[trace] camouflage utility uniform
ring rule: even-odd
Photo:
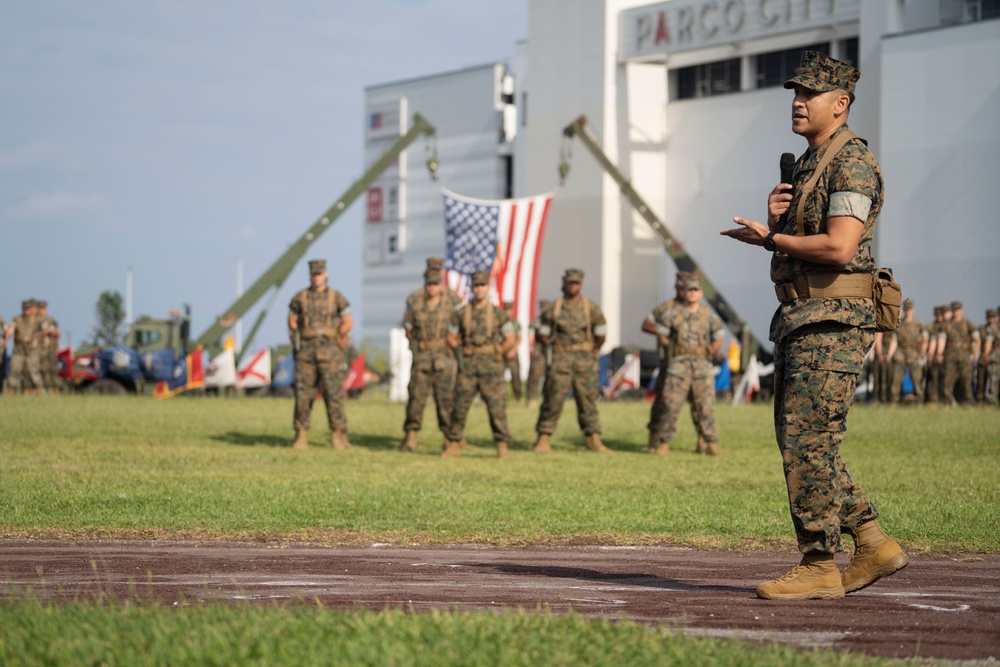
[[[295,367],[294,375],[295,394],[294,426],[296,431],[309,430],[313,403],[318,390],[324,398],[330,429],[335,433],[346,433],[347,425],[344,384],[347,371],[340,332],[341,320],[351,314],[349,303],[345,296],[328,285],[324,290],[304,289],[294,296],[289,306],[290,314],[298,317],[299,325],[298,335],[299,343],[294,355]]]
[[[38,338],[36,348],[39,359],[38,363],[42,380],[42,386],[47,392],[54,393],[58,392],[58,343],[60,335],[58,322],[46,313],[39,313],[36,323],[36,334]],[[43,310],[47,307],[43,302],[39,302],[39,308]]]
[[[453,313],[460,303],[458,294],[443,287],[436,304],[429,302],[423,289],[417,290],[408,297],[403,320],[403,325],[411,342],[412,360],[408,392],[408,399],[403,431],[414,433],[422,428],[423,415],[428,398],[433,392],[439,429],[446,435],[451,413],[457,364],[453,351],[449,347],[446,340],[447,329]],[[440,282],[440,274],[429,268],[425,276]]]
[[[971,321],[956,314],[956,318],[949,322],[944,330],[943,340],[944,348],[943,359],[943,401],[946,406],[956,401],[963,404],[969,403],[973,400],[972,387],[972,363],[973,348],[979,349],[979,332]]]
[[[538,398],[542,381],[545,377],[546,363],[546,346],[537,337],[537,332],[540,326],[540,314],[529,322],[529,342],[531,346],[531,352],[529,370],[525,390],[526,401],[530,404]],[[541,313],[545,311],[551,304],[549,300],[544,300],[539,303]]]
[[[37,349],[38,339],[36,332],[37,326],[34,301],[30,301],[30,306],[25,307],[22,313],[14,318],[11,324],[14,330],[12,351],[8,385],[9,392],[13,394],[19,390],[23,392],[36,393],[44,386]]]
[[[550,336],[552,360],[547,369],[543,392],[543,399],[535,431],[541,435],[551,435],[555,430],[567,395],[572,390],[576,403],[579,427],[586,436],[600,435],[601,427],[596,403],[599,395],[598,376],[598,349],[595,349],[594,338],[606,336],[606,319],[599,306],[581,294],[574,300],[559,298],[541,315],[539,333],[544,336]]]
[[[1000,397],[1000,324],[995,321],[987,327],[987,332],[984,342],[984,353],[980,363],[985,363],[988,368],[988,376],[987,381],[988,391],[985,396],[985,402],[993,405],[997,404]]]
[[[714,421],[715,375],[711,360],[713,344],[717,347],[725,336],[721,319],[704,304],[698,303],[696,308],[692,310],[683,305],[670,309],[661,321],[664,334],[671,342],[671,353],[665,381],[659,399],[664,408],[651,430],[659,436],[661,443],[671,443],[675,435],[678,416],[686,400],[690,399],[696,427],[700,439],[710,451],[717,452],[715,445],[719,440]]]
[[[976,365],[975,399],[978,404],[985,404],[989,399],[989,386],[992,378],[995,383],[995,376],[990,373],[988,358],[992,351],[992,346],[996,344],[994,332],[996,328],[997,313],[994,309],[986,311],[987,322],[979,328],[980,352]],[[990,344],[987,351],[988,340]]]
[[[847,414],[854,400],[857,379],[875,335],[875,316],[872,298],[809,298],[784,298],[771,323],[770,338],[775,344],[774,380],[775,386],[774,412],[777,441],[782,454],[791,513],[800,551],[836,552],[842,549],[841,532],[853,533],[858,525],[877,518],[878,513],[863,489],[855,484],[838,450],[845,433]],[[875,267],[870,251],[874,229],[884,201],[884,182],[876,159],[861,140],[853,138],[840,150],[806,197],[802,221],[805,235],[824,233],[828,217],[845,216],[856,217],[865,224],[855,257],[843,268],[797,260],[778,251],[773,255],[770,276],[777,287],[802,282],[804,273],[871,275]],[[794,193],[782,233],[796,235],[796,212],[801,192],[829,145],[848,128],[844,124],[818,149],[808,151],[799,158],[794,169]]]
[[[512,395],[515,401],[522,401],[524,392],[524,385],[521,378],[520,361],[518,353],[518,347],[521,335],[521,327],[519,322],[508,314],[509,319],[512,325],[516,343],[509,356],[504,357],[503,362],[505,370],[510,371]]]
[[[944,306],[935,306],[934,311],[934,320],[928,327],[929,339],[927,360],[925,396],[925,402],[936,404],[940,402],[943,379],[943,362],[939,357],[939,353],[943,350],[942,335],[944,334],[947,323],[944,318]]]
[[[500,455],[505,455],[511,436],[508,428],[502,347],[505,337],[514,333],[513,321],[505,311],[484,300],[481,305],[469,303],[453,313],[448,331],[457,337],[462,357],[462,365],[456,381],[453,406],[446,439],[452,443],[461,443],[464,439],[464,430],[469,410],[477,394],[481,397],[487,408],[494,441],[503,448]]]
[[[918,319],[912,319],[904,322],[890,335],[896,339],[897,348],[892,358],[892,375],[890,400],[894,403],[900,402],[902,395],[902,388],[906,370],[909,369],[916,399],[918,403],[922,403],[924,397],[923,366],[929,333],[924,324]]]

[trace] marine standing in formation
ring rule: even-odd
[[[58,345],[60,334],[58,322],[48,314],[48,305],[46,300],[37,300],[36,331],[37,340],[36,351],[43,389],[49,394],[58,395],[59,391],[58,382]]]
[[[661,392],[658,398],[663,407],[650,427],[649,449],[656,454],[667,454],[675,434],[677,419],[686,398],[690,398],[699,442],[709,455],[721,455],[714,418],[715,376],[712,360],[717,356],[725,340],[722,320],[701,301],[703,295],[701,281],[696,275],[687,272],[678,275],[678,302],[676,306],[665,311],[657,321],[657,334],[670,342],[670,360]]]
[[[592,451],[601,452],[609,451],[601,441],[601,427],[596,402],[599,394],[598,375],[598,355],[607,333],[605,316],[597,304],[581,294],[584,272],[579,269],[567,269],[563,277],[563,297],[558,299],[541,315],[538,336],[543,344],[551,346],[551,363],[547,366],[543,394],[543,400],[536,425],[537,439],[533,449],[537,454],[550,452],[550,438],[556,427],[567,395],[571,389],[575,398],[579,425],[586,437],[586,447]]]
[[[505,353],[503,361],[505,369],[510,372],[512,393],[513,398],[517,403],[523,400],[523,383],[521,377],[520,363],[518,352],[521,340],[521,328],[513,310],[514,302],[504,302],[504,309],[513,325],[515,342],[513,346],[509,351]]]
[[[8,382],[8,390],[11,395],[18,393],[37,395],[41,393],[44,383],[39,362],[38,348],[39,338],[36,334],[37,322],[37,302],[33,299],[22,300],[22,313],[12,319],[11,325],[14,340],[11,358]]]
[[[986,314],[987,318],[983,340],[983,351],[980,357],[980,365],[987,367],[987,376],[983,381],[983,387],[988,389],[984,394],[983,405],[996,404],[1000,395],[1000,322],[998,318],[1000,314],[1000,306],[996,309],[989,309]]]
[[[310,287],[300,291],[294,296],[289,306],[288,325],[293,341],[295,369],[295,405],[293,421],[296,437],[292,444],[295,449],[307,449],[313,402],[318,390],[324,398],[331,435],[331,446],[335,449],[347,449],[350,445],[347,436],[347,419],[344,405],[346,369],[344,351],[348,347],[353,318],[348,301],[344,295],[327,285],[328,277],[325,260],[309,261]]]
[[[526,398],[526,405],[530,407],[538,397],[543,378],[545,377],[546,357],[547,346],[539,340],[538,331],[540,324],[540,315],[550,307],[551,301],[543,298],[539,303],[538,315],[529,322],[529,342],[531,352],[529,370],[525,388]]]
[[[943,345],[943,352],[938,351],[943,361],[943,400],[946,407],[957,401],[962,404],[971,403],[973,399],[972,388],[972,369],[974,360],[978,355],[980,342],[978,329],[964,315],[962,302],[955,301],[951,303],[952,318],[939,335],[939,351]]]
[[[454,311],[461,302],[457,294],[443,285],[442,262],[441,258],[428,258],[424,277],[424,287],[411,294],[407,299],[403,322],[407,337],[411,344],[412,358],[405,420],[403,425],[404,437],[398,449],[412,452],[417,450],[417,433],[421,428],[427,399],[433,392],[439,428],[446,439],[452,410],[457,364],[454,354],[447,342],[447,329]]]
[[[926,362],[929,339],[929,332],[922,322],[914,317],[914,302],[907,298],[903,303],[903,320],[898,328],[891,334],[890,355],[892,370],[890,401],[896,403],[902,401],[902,390],[905,374],[908,369],[918,404],[923,402],[923,367]]]
[[[443,457],[459,457],[468,412],[477,394],[481,397],[487,409],[498,456],[506,459],[511,438],[507,423],[504,373],[505,367],[504,360],[508,352],[515,348],[515,330],[513,321],[506,312],[489,302],[489,272],[482,270],[473,272],[471,282],[474,300],[453,312],[447,334],[448,345],[460,351],[462,362],[456,383],[454,400]]]
[[[877,524],[878,513],[865,492],[855,484],[839,452],[863,359],[874,341],[875,315],[872,298],[874,262],[870,252],[874,229],[884,201],[884,182],[877,162],[863,141],[850,133],[846,125],[859,73],[854,67],[816,52],[806,51],[796,76],[783,84],[795,91],[792,106],[792,131],[808,140],[809,149],[796,161],[792,184],[778,184],[768,196],[767,225],[736,216],[738,227],[721,233],[772,252],[771,273],[780,305],[772,321],[770,336],[775,345],[774,378],[774,418],[777,442],[781,451],[792,519],[802,557],[801,563],[784,576],[758,586],[757,596],[770,599],[840,598],[906,566],[909,557]],[[842,533],[852,535],[856,549],[845,572],[839,572],[833,555],[842,548]]]

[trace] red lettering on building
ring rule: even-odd
[[[669,42],[670,40],[668,31],[665,11],[660,11],[658,17],[656,32],[654,40],[654,44],[658,44],[662,42]]]
[[[383,218],[383,193],[381,187],[373,187],[368,189],[367,194],[367,222],[373,222],[381,221]]]

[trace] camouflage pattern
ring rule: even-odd
[[[943,311],[941,306],[934,309],[935,319],[928,327],[929,338],[928,361],[926,376],[925,403],[939,403],[941,399],[941,390],[943,382],[943,361],[939,360],[936,352],[942,344],[941,339],[946,327],[946,323],[943,318]]]
[[[662,442],[666,441],[663,432],[653,434],[666,412],[665,396],[663,390],[669,370],[670,360],[670,345],[661,345],[658,337],[657,344],[658,360],[659,360],[654,387],[654,398],[651,406],[650,417],[647,428],[650,432],[651,441],[657,441]],[[668,313],[679,305],[676,299],[670,299],[655,307],[647,317],[648,320],[659,327],[667,327]],[[692,411],[695,405],[692,401]]]
[[[35,315],[23,313],[13,318],[11,324],[13,331],[13,344],[8,377],[8,388],[10,392],[41,390],[44,386],[37,346],[38,339],[36,335],[37,324]]]
[[[585,435],[601,434],[601,427],[596,403],[599,395],[598,374],[598,358],[599,350],[593,349],[593,337],[606,335],[606,321],[603,313],[597,304],[581,295],[575,300],[558,299],[540,315],[540,335],[552,337],[551,364],[547,367],[543,391],[543,399],[536,426],[536,433],[551,435],[555,430],[567,395],[572,389],[576,405],[579,426]],[[589,310],[589,322],[585,317],[585,310]],[[557,307],[560,312],[556,318]]]
[[[517,346],[512,351],[511,356],[504,358],[503,362],[505,370],[510,371],[512,394],[515,401],[522,401],[524,394],[524,384],[521,378],[520,361],[517,352]],[[521,330],[520,324],[517,320],[510,318],[514,330],[515,340],[520,340]]]
[[[298,339],[294,356],[294,366],[295,406],[292,424],[296,430],[309,430],[313,403],[318,390],[324,398],[329,426],[333,432],[347,430],[344,384],[347,371],[344,354],[338,332],[342,319],[351,314],[349,303],[345,296],[332,288],[328,287],[323,290],[305,289],[297,293],[290,303],[289,312],[298,318],[299,330],[293,340]]]
[[[921,347],[926,345],[929,339],[929,332],[926,326],[918,319],[903,321],[893,334],[897,343],[897,349],[891,360],[892,373],[890,399],[894,404],[902,399],[902,387],[906,370],[909,369],[917,402],[922,403],[924,398],[924,390],[923,367],[924,357],[921,353]]]
[[[974,388],[975,394],[975,402],[978,404],[985,403],[987,396],[987,392],[990,379],[988,363],[985,353],[985,346],[988,338],[992,339],[992,333],[989,322],[990,317],[996,318],[996,311],[987,311],[987,322],[978,328],[980,344],[980,354],[975,365],[975,384]]]
[[[446,435],[452,409],[455,380],[458,366],[454,353],[446,344],[445,337],[452,314],[461,303],[459,296],[452,290],[442,289],[437,305],[428,304],[424,288],[420,288],[408,296],[402,324],[410,337],[412,357],[404,431],[419,431],[422,427],[424,411],[428,399],[433,393],[439,429]]]
[[[826,232],[826,222],[831,205],[831,195],[849,193],[871,202],[857,251],[851,261],[842,269],[843,273],[872,273],[875,267],[871,252],[875,223],[879,216],[884,198],[884,184],[879,166],[865,144],[858,139],[852,139],[839,151],[809,194],[803,210],[803,228],[806,236]],[[797,300],[782,304],[772,323],[769,340],[776,342],[801,326],[824,321],[835,321],[867,329],[875,329],[874,303],[868,298],[815,298]],[[799,158],[793,172],[794,193],[785,225],[778,233],[796,235],[796,217],[799,195],[832,140],[848,128],[845,124],[835,132],[832,137],[815,151],[809,150]],[[774,252],[771,262],[771,278],[775,285],[790,282],[796,273],[829,272],[832,266],[796,260],[781,252]]]
[[[459,335],[462,364],[457,378],[451,415],[446,437],[450,441],[459,442],[464,439],[464,429],[470,408],[477,394],[482,398],[487,408],[494,441],[509,443],[511,438],[507,421],[504,370],[501,348],[504,336],[514,332],[513,321],[505,311],[485,301],[480,307],[469,303],[453,313],[449,326],[449,332]]]
[[[539,304],[539,314],[529,322],[529,339],[531,347],[530,365],[525,390],[525,398],[529,403],[539,397],[539,390],[545,376],[546,366],[546,347],[537,337],[537,332],[540,326],[540,313],[545,311],[552,303],[548,300],[542,300]]]
[[[842,90],[853,95],[860,74],[858,70],[852,66],[815,51],[804,51],[801,57],[800,64],[795,77],[786,81],[783,85],[785,89],[792,89],[796,83],[808,89],[820,92],[826,92],[836,90]]]
[[[714,419],[715,387],[715,374],[710,358],[712,344],[725,338],[722,320],[704,304],[698,303],[696,308],[692,310],[680,304],[666,312],[662,326],[664,332],[671,344],[671,357],[662,391],[659,396],[664,408],[650,428],[651,442],[654,434],[658,434],[659,442],[672,443],[676,431],[677,419],[686,399],[691,401],[692,414],[699,437],[707,444],[719,442]]]
[[[966,404],[973,400],[972,389],[973,365],[972,356],[974,342],[979,341],[979,332],[971,321],[964,317],[948,323],[945,332],[943,372],[943,399],[945,406],[955,402]]]
[[[36,319],[36,332],[37,340],[35,348],[42,380],[42,387],[47,391],[52,391],[56,389],[59,380],[58,375],[58,359],[59,325],[57,321],[46,313],[38,315]]]
[[[891,387],[891,362],[888,356],[890,338],[877,331],[874,349],[875,354],[871,362],[872,366],[874,400],[880,403],[889,403]]]
[[[988,376],[986,385],[988,390],[985,396],[985,402],[992,404],[996,404],[1000,398],[1000,323],[994,323],[991,325],[987,325],[987,334],[983,344],[989,343],[990,349],[985,361]]]
[[[834,322],[823,322],[802,327],[776,343],[774,376],[775,386],[775,431],[782,456],[791,513],[800,551],[817,550],[830,553],[842,550],[841,533],[853,533],[859,524],[878,517],[878,513],[863,490],[855,484],[839,450],[846,428],[847,414],[854,400],[857,378],[862,368],[864,357],[874,340],[874,331]]]
[[[775,344],[775,380],[774,415],[776,438],[782,457],[791,513],[800,551],[833,552],[842,549],[841,532],[852,532],[858,525],[879,515],[861,488],[855,485],[839,451],[865,356],[874,342],[874,303],[868,298],[805,298],[781,303],[771,323],[771,339]],[[884,184],[878,163],[862,141],[855,139],[847,143],[825,169],[805,201],[802,224],[806,236],[826,232],[826,220],[832,215],[845,215],[844,203],[850,203],[864,227],[854,258],[841,270],[845,273],[871,273],[874,267],[870,246],[884,199]],[[781,233],[796,234],[796,211],[803,187],[833,139],[847,129],[845,124],[817,149],[808,151],[797,160],[793,176],[794,192],[789,215]],[[771,278],[777,284],[790,281],[797,272],[831,271],[833,266],[799,262],[777,251],[771,261]]]

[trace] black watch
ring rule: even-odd
[[[762,242],[764,249],[770,252],[776,252],[776,246],[773,238],[777,232],[771,231],[773,232],[769,232]]]

